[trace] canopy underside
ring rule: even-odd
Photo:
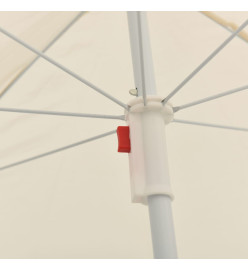
[[[116,135],[112,136],[0,172],[0,258],[152,258],[152,251],[147,210],[143,205],[131,205],[127,156],[117,153]],[[179,258],[247,258],[248,226],[247,206],[248,174],[247,168],[248,152],[247,132],[233,131],[212,128],[171,123],[166,129],[171,181],[175,197],[173,204]],[[129,90],[135,88],[133,77],[126,13],[122,12],[90,12],[81,18],[45,53],[57,61],[125,103],[130,100]],[[148,12],[148,16],[157,88],[160,96],[165,97],[198,65],[232,33],[200,12]],[[0,167],[24,159],[113,130],[119,125],[124,125],[123,121],[115,120],[77,118],[45,115],[20,114],[11,112],[0,112]],[[99,114],[122,115],[124,109],[40,58],[0,99],[0,107]],[[178,106],[248,84],[248,42],[237,37],[229,44],[181,90],[171,100],[174,106]],[[77,16],[79,12],[0,12],[0,26],[41,51],[53,40],[56,35]],[[180,111],[174,118],[248,128],[247,120],[248,110],[247,103],[248,93],[244,91]],[[0,33],[0,93],[36,58],[34,54]],[[248,12],[213,12],[223,20],[240,26],[248,17]],[[242,34],[248,33],[247,27]]]

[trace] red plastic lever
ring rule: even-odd
[[[118,144],[118,152],[130,153],[131,149],[129,134],[129,126],[120,126],[117,128]]]

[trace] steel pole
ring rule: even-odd
[[[146,12],[128,12],[128,20],[130,39],[133,67],[135,85],[138,91],[138,96],[143,96],[144,100],[149,95],[156,96],[156,87],[153,68],[153,64],[146,16]],[[151,195],[147,197],[147,203],[149,208],[149,212],[153,247],[154,258],[159,259],[177,258],[177,253],[176,244],[171,205],[171,198],[164,194],[157,194]],[[160,158],[161,153],[157,154],[152,147],[145,145],[144,150],[146,153],[146,166],[152,166],[152,162],[161,162],[158,160],[151,160],[151,158]],[[152,174],[152,168],[149,172],[149,175],[144,174],[146,178],[145,182],[151,182],[153,177],[156,177],[156,173]],[[163,160],[167,160],[166,148],[163,154]],[[168,164],[163,164],[167,171],[164,173],[168,176]],[[149,147],[153,157],[149,156]],[[143,133],[150,132],[147,128]],[[145,100],[144,101],[144,105],[146,105]]]

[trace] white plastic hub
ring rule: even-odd
[[[160,194],[168,195],[173,199],[173,195],[170,186],[165,134],[165,124],[170,123],[173,119],[173,110],[171,104],[167,103],[164,107],[161,102],[163,98],[156,96],[148,96],[146,106],[144,106],[143,98],[139,97],[132,100],[128,103],[130,107],[129,111],[126,111],[126,120],[130,128],[131,151],[129,155],[130,176],[131,182],[131,188],[132,202],[147,204],[147,196],[151,195]]]

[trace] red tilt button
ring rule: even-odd
[[[118,152],[130,153],[131,149],[130,143],[129,132],[129,126],[120,126],[117,128],[118,144]]]

